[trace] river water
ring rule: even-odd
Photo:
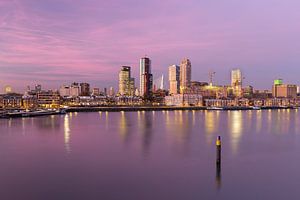
[[[176,111],[154,112],[115,112],[69,113],[65,115],[18,119],[0,119],[0,199],[7,200],[27,199],[52,200],[64,199],[81,200],[97,199],[110,200],[135,200],[232,199],[299,199],[300,193],[299,185],[300,181],[300,113],[296,110],[265,110],[261,111]],[[222,139],[222,162],[220,167],[216,167],[216,151],[215,140],[220,135]]]

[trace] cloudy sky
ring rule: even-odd
[[[167,75],[167,67],[172,64],[179,64],[183,57],[188,57],[192,61],[193,80],[208,81],[208,70],[216,71],[215,82],[219,84],[229,84],[230,69],[239,67],[243,71],[246,83],[258,88],[270,88],[274,78],[283,78],[286,83],[300,84],[300,13],[300,0],[253,0],[249,1],[231,0],[152,0],[145,1],[137,0],[9,0],[0,0],[0,88],[8,84],[13,86],[16,90],[21,91],[28,85],[40,83],[46,88],[56,88],[63,84],[67,84],[73,81],[88,81],[94,86],[102,87],[117,86],[118,72],[121,65],[129,65],[133,67],[133,73],[137,79],[139,58],[147,54],[152,60],[154,76]]]

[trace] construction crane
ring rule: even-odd
[[[212,86],[213,86],[213,78],[216,73],[217,72],[211,71],[209,71],[209,85]]]

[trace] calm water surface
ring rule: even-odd
[[[19,119],[0,120],[0,199],[7,200],[23,199],[56,200],[60,199],[85,200],[93,199],[114,200],[135,200],[232,199],[299,199],[300,193],[299,185],[300,181],[300,113],[296,110],[279,110],[269,111],[184,111],[164,112],[70,113],[64,116],[55,116]],[[215,159],[216,157],[215,140],[218,135],[222,135],[222,165],[220,171],[216,169]]]

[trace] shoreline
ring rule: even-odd
[[[137,106],[121,106],[119,107],[74,107],[66,108],[66,112],[120,112],[122,111],[127,112],[148,111],[175,111],[179,110],[186,111],[201,110],[216,111],[220,111],[241,110],[268,110],[289,109],[298,109],[298,107],[288,106],[290,107],[270,106],[266,107],[262,107],[259,109],[255,109],[251,107],[220,107],[213,109],[209,108],[211,107],[197,106],[176,107],[174,106]]]
[[[8,113],[0,115],[0,119],[21,118],[35,117],[55,115],[62,115],[67,113],[80,112],[136,112],[143,111],[147,112],[154,111],[232,111],[255,110],[253,111],[262,110],[271,110],[294,109],[298,109],[298,107],[292,106],[266,106],[257,108],[251,107],[221,107],[187,106],[178,107],[172,106],[116,106],[112,107],[106,106],[101,107],[72,107],[61,109],[64,111],[53,111],[38,113],[34,113],[29,115],[19,114],[18,113],[14,114]]]

